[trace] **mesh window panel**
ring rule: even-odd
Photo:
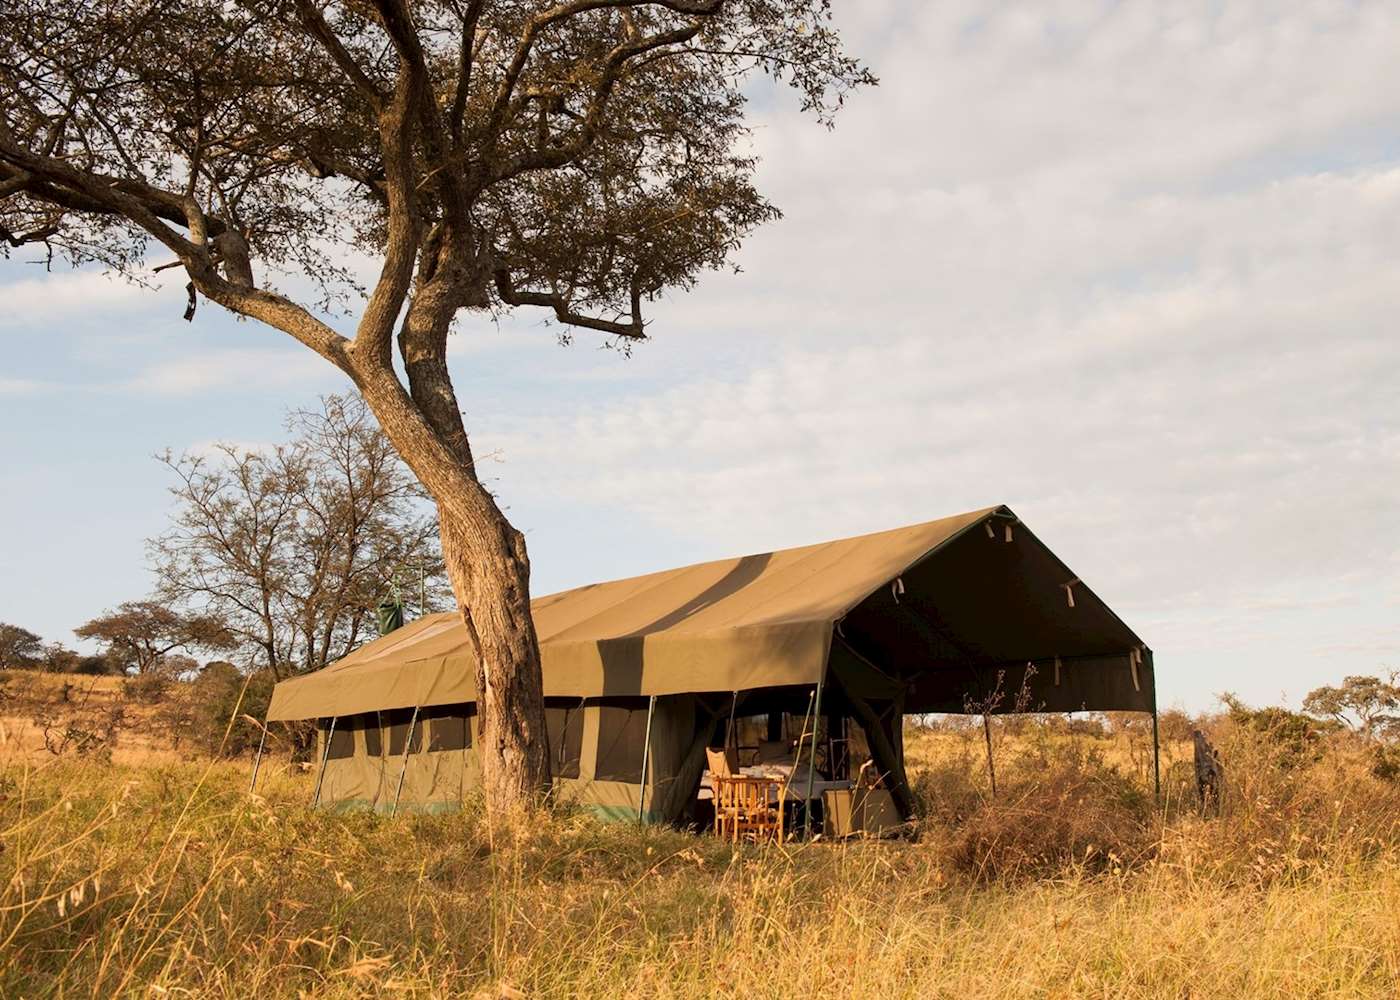
[[[401,756],[405,749],[405,741],[413,714],[411,708],[383,713],[389,722],[389,756]],[[410,753],[417,753],[423,751],[423,729],[424,719],[421,712],[414,727]]]
[[[449,709],[434,709],[429,714],[429,734],[427,752],[460,751],[472,745],[468,717],[462,707]]]
[[[383,749],[383,713],[379,712],[366,713],[364,728],[365,751],[367,756],[376,758],[382,755]]]
[[[325,759],[332,760],[344,759],[354,756],[354,738],[353,717],[334,719],[334,731],[330,733],[329,746]],[[333,720],[326,719],[321,727],[323,732],[329,731]]]
[[[647,716],[647,711],[600,705],[598,750],[594,779],[640,783]]]
[[[581,703],[569,706],[545,707],[546,725],[551,755],[551,767],[554,777],[578,779],[582,746],[583,714]]]

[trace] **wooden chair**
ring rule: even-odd
[[[735,842],[750,837],[760,841],[770,839],[781,841],[783,837],[784,816],[781,780],[767,777],[738,774],[729,752],[707,749],[715,813],[715,834]]]
[[[737,817],[737,804],[735,800],[734,785],[727,780],[732,778],[737,770],[737,766],[731,766],[731,756],[729,752],[707,748],[706,752],[714,807],[714,831],[716,836],[725,837],[729,835],[729,829],[734,823]]]

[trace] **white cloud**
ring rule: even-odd
[[[110,319],[114,312],[134,312],[149,307],[153,290],[96,270],[59,270],[0,284],[0,331],[28,332],[34,327],[51,328],[55,322]]]
[[[43,382],[33,379],[5,377],[0,377],[0,396],[21,396],[33,394],[41,391],[47,386]]]
[[[326,381],[332,370],[325,360],[303,348],[283,349],[225,349],[207,350],[199,354],[159,362],[148,367],[133,379],[127,387],[132,390],[172,395],[185,395],[216,390],[246,390],[289,385],[304,386]]]

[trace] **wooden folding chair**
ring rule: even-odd
[[[783,818],[782,783],[773,778],[738,774],[729,752],[707,749],[715,814],[715,835],[735,841],[752,836],[755,840],[774,839],[781,841],[783,837]]]

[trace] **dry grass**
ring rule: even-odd
[[[189,756],[170,740],[169,716],[184,709],[189,696],[188,685],[171,685],[166,696],[154,702],[142,696],[139,681],[110,675],[94,676],[26,671],[0,671],[0,760],[12,761],[27,756],[39,764],[52,756],[46,746],[60,744],[68,737],[68,753],[76,754],[79,741],[88,736],[96,737],[88,754],[128,764],[181,760]]]
[[[919,734],[909,750],[929,813],[919,841],[732,850],[714,839],[561,813],[492,838],[469,810],[458,816],[392,818],[309,812],[310,779],[280,766],[267,769],[259,797],[246,795],[247,764],[125,764],[17,758],[0,769],[0,996],[182,996],[204,997],[529,996],[1053,997],[1397,996],[1400,974],[1400,789],[1368,776],[1358,749],[1338,739],[1316,764],[1281,767],[1263,737],[1222,724],[1218,734],[1232,778],[1223,816],[1203,819],[1184,805],[1175,769],[1165,810],[1145,796],[1132,738],[1094,739],[1026,731],[1007,736],[997,753],[1002,794],[992,803],[965,735]]]

